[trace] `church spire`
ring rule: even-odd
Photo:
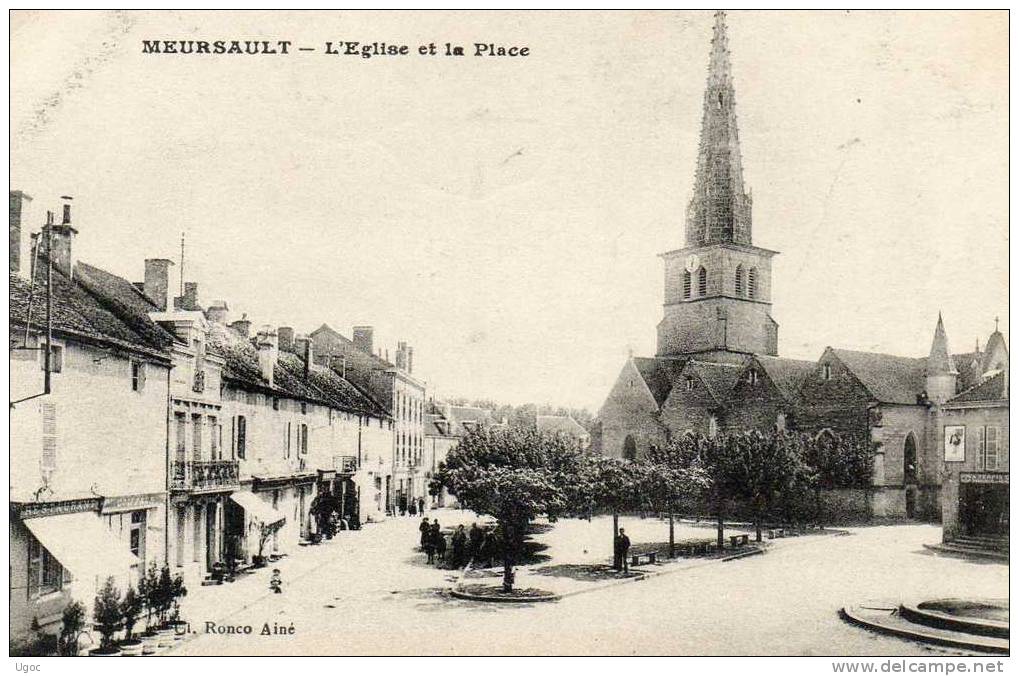
[[[944,327],[940,311],[927,363],[927,372],[929,375],[942,374],[956,374],[957,372],[955,365],[948,346],[947,336]]]
[[[722,243],[751,244],[751,215],[752,199],[744,191],[735,107],[735,100],[724,11],[718,11],[715,15],[709,70],[704,98],[702,124],[694,193],[687,210],[686,243],[688,247]]]

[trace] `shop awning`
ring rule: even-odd
[[[230,499],[244,509],[247,517],[260,522],[263,527],[270,528],[282,526],[286,520],[285,515],[271,506],[252,493],[245,491],[238,491],[230,494]]]
[[[100,516],[93,512],[79,512],[67,514],[30,518],[24,521],[25,526],[42,545],[73,577],[72,594],[88,601],[92,599],[108,577],[114,577],[121,593],[126,592],[127,585],[136,581],[140,560],[129,551],[127,544],[121,541],[110,532]]]

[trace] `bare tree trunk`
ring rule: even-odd
[[[613,512],[613,538],[612,542],[613,560],[613,565],[616,570],[621,570],[622,565],[616,545],[616,538],[618,537],[619,523],[618,513]]]
[[[675,545],[674,522],[674,515],[671,511],[669,514],[669,557],[672,558],[675,556]]]
[[[514,577],[512,560],[508,555],[504,556],[503,587],[504,592],[509,593],[513,591]]]
[[[761,543],[762,539],[762,516],[759,512],[756,519],[756,541]]]
[[[720,508],[717,517],[717,547],[720,552],[724,549],[724,518]]]

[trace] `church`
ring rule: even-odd
[[[968,407],[961,404],[996,377],[1007,382],[994,390],[998,402],[1007,392],[1008,351],[997,327],[981,351],[952,355],[940,316],[936,323],[928,357],[916,358],[827,347],[815,362],[779,357],[778,326],[772,317],[771,264],[777,253],[753,243],[753,203],[744,183],[724,12],[715,16],[693,196],[686,211],[685,247],[659,255],[664,262],[664,314],[657,328],[657,351],[653,357],[629,356],[599,413],[600,438],[595,441],[603,456],[635,459],[688,431],[711,436],[729,431],[776,429],[850,437],[875,443],[872,489],[845,496],[845,513],[854,517],[888,516],[942,520],[941,484],[946,475],[960,481],[942,453],[945,446],[944,418]],[[968,512],[955,502],[961,493],[955,490],[945,516]],[[1007,457],[1007,438],[995,437],[999,458]],[[971,441],[975,458],[987,442],[982,436]],[[994,466],[997,473],[1003,469],[1007,485],[1007,463]],[[1007,421],[1000,434],[1007,437]]]

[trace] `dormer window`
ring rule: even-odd
[[[822,365],[822,376],[823,380],[827,381],[831,380],[832,376],[832,370],[831,365],[826,363]]]
[[[748,373],[747,382],[751,385],[756,385],[759,379],[758,374],[756,370],[751,369]]]
[[[687,376],[685,379],[685,386],[687,391],[692,391],[694,387],[694,378],[691,376]]]

